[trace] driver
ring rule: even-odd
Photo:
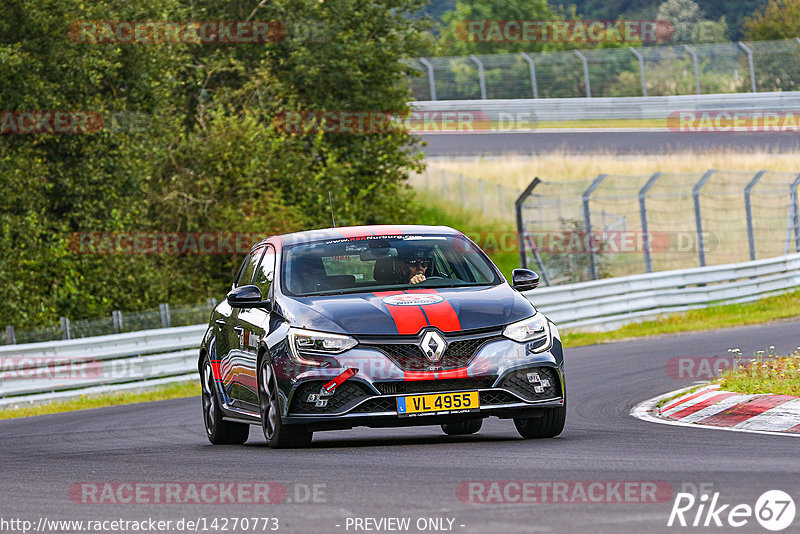
[[[426,280],[426,274],[432,262],[424,250],[419,249],[414,251],[410,254],[402,258],[400,263],[402,270],[403,281],[407,280],[410,284],[417,284]]]

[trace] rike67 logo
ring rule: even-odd
[[[697,497],[693,494],[681,492],[677,494],[666,526],[695,527],[719,527],[738,528],[750,524],[753,518],[764,528],[771,531],[782,531],[792,524],[795,518],[795,504],[791,496],[780,490],[771,490],[762,494],[756,501],[754,506],[744,503],[734,505],[720,502],[720,492],[715,492],[711,495],[705,493]]]

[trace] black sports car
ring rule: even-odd
[[[477,433],[485,417],[513,418],[517,429],[524,438],[556,437],[563,429],[566,412],[563,354],[558,329],[519,292],[537,287],[539,277],[531,271],[515,269],[511,287],[486,255],[464,235],[448,227],[408,226],[363,226],[310,231],[272,237],[255,245],[241,266],[226,300],[215,308],[202,343],[199,361],[204,419],[209,440],[215,444],[245,443],[251,424],[260,424],[270,447],[298,447],[310,443],[313,432],[359,426],[377,427],[439,424],[448,435]]]

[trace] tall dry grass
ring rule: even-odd
[[[526,156],[515,155],[449,159],[437,158],[427,160],[429,171],[443,169],[521,190],[536,176],[548,182],[589,178],[602,174],[652,174],[656,172],[700,172],[711,169],[746,170],[755,172],[763,169],[773,171],[800,172],[800,153],[776,154],[761,152],[725,152],[694,154],[687,153],[659,155],[624,156],[596,154],[578,155],[559,153],[546,155]]]

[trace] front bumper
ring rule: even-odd
[[[279,377],[279,386],[284,399],[283,420],[285,424],[304,424],[313,430],[340,429],[358,426],[402,426],[436,424],[466,418],[495,416],[500,417],[535,417],[542,414],[544,409],[563,407],[565,400],[565,386],[562,349],[558,337],[554,337],[551,350],[532,354],[528,345],[505,339],[495,339],[480,348],[466,366],[456,369],[422,372],[410,372],[399,367],[396,361],[376,349],[357,347],[338,357],[339,368],[307,369],[293,376]],[[478,391],[480,401],[480,410],[466,414],[417,414],[410,416],[398,416],[397,398],[408,395],[464,391]],[[309,401],[309,397],[320,392],[320,387],[347,368],[359,369],[358,373],[339,386],[323,407]]]

